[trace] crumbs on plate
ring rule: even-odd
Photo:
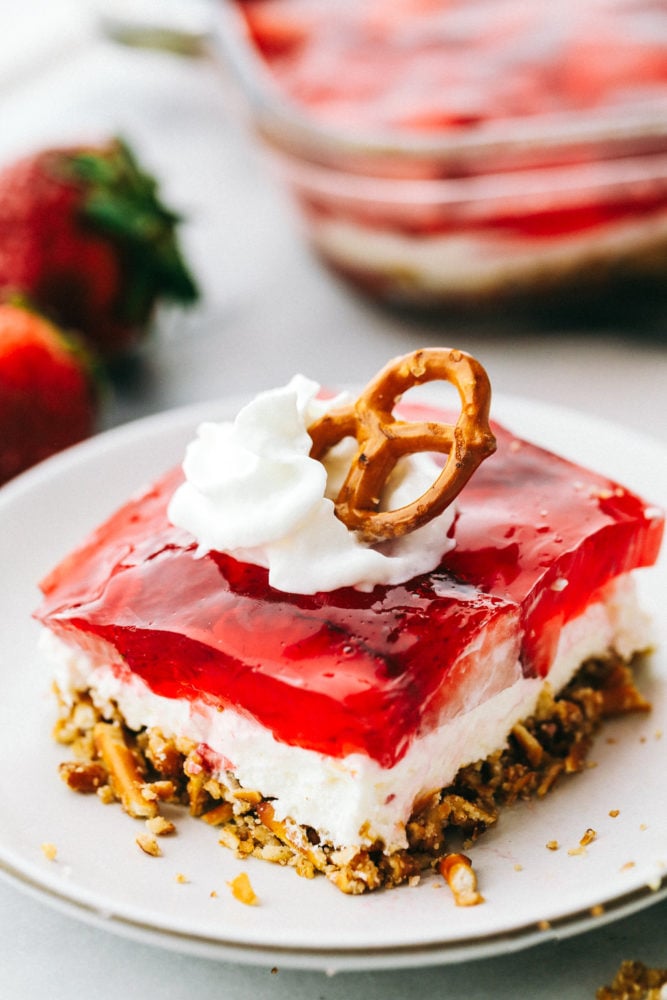
[[[247,873],[243,872],[227,883],[235,899],[246,905],[258,905],[259,900],[254,891]]]
[[[611,985],[606,985],[598,989],[596,993],[596,1000],[667,1000],[667,968],[650,968],[640,961],[632,960],[627,960],[622,962]]]
[[[154,857],[159,857],[162,855],[162,851],[156,839],[148,834],[141,834],[136,837],[136,843],[145,854]]]

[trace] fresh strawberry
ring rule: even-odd
[[[155,180],[141,170],[127,145],[116,138],[104,146],[70,149],[48,149],[22,160],[0,171],[0,287],[25,295],[62,327],[80,330],[103,358],[110,359],[126,352],[145,334],[156,304],[165,298],[189,304],[197,298],[197,289],[180,252],[175,234],[179,218],[161,203]]]
[[[91,434],[95,426],[98,393],[92,367],[85,352],[44,317],[20,305],[0,303],[0,483],[4,482],[35,463]]]

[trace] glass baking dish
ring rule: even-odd
[[[495,311],[515,306],[575,307],[633,297],[639,308],[667,299],[667,3],[657,0],[536,0],[527,4],[507,0],[318,0],[216,0],[215,39],[241,86],[256,129],[275,166],[299,205],[309,240],[320,256],[337,272],[371,295],[397,304]]]

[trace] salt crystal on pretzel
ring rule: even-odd
[[[491,389],[487,373],[477,360],[463,351],[443,348],[419,350],[395,359],[379,372],[354,403],[328,412],[307,428],[312,440],[311,457],[320,459],[344,438],[355,437],[358,446],[346,478],[335,500],[336,515],[349,529],[357,532],[364,541],[377,542],[399,537],[423,525],[441,513],[456,498],[480,463],[495,451],[496,443],[489,426]],[[379,509],[385,485],[398,460],[415,452],[436,452],[448,455],[444,467],[430,488],[418,498],[403,507],[387,511]],[[405,421],[396,419],[392,410],[409,388],[438,380],[448,381],[458,389],[462,409],[454,425],[438,421]]]

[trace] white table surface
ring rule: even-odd
[[[423,345],[448,344],[468,349],[485,363],[497,391],[561,404],[617,422],[667,443],[667,325],[643,332],[627,328],[551,330],[519,329],[500,319],[495,325],[411,320],[377,309],[349,292],[314,261],[300,238],[297,221],[234,114],[223,75],[213,62],[120,47],[99,36],[91,10],[83,2],[28,0],[21,6],[0,0],[0,163],[41,145],[122,132],[161,177],[165,194],[189,219],[182,238],[205,293],[203,305],[191,314],[164,316],[142,360],[118,386],[104,417],[109,426],[178,405],[283,383],[297,370],[328,384],[366,380],[388,357]],[[667,966],[667,902],[585,935],[512,955],[414,971],[340,973],[331,979],[322,973],[240,966],[195,958],[133,942],[72,920],[0,879],[0,997],[19,1000],[128,997],[209,998],[392,1000],[410,996],[483,998],[592,999],[596,987],[610,980],[623,957]]]

